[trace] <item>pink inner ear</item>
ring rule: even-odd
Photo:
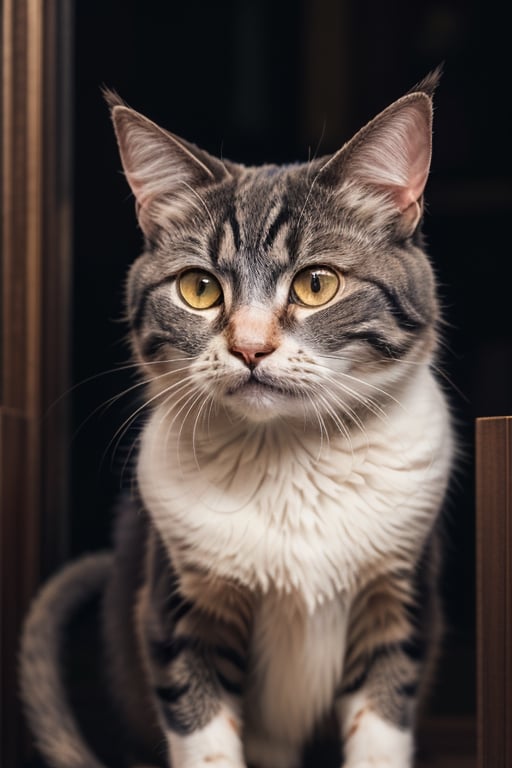
[[[112,113],[125,175],[139,206],[143,208],[154,199],[164,195],[183,195],[185,187],[198,177],[207,181],[215,179],[214,173],[205,163],[176,137],[168,133],[143,116],[124,106],[116,106]]]
[[[428,176],[428,167],[426,172],[412,174],[408,184],[402,187],[390,187],[390,191],[398,209],[402,212],[418,201],[422,195],[425,187]]]
[[[375,122],[359,145],[355,147],[353,155],[349,162],[349,176],[361,179],[364,183],[383,188],[390,193],[398,208],[402,212],[422,196],[428,176],[431,156],[431,108],[429,98],[419,93],[414,101],[410,101],[411,97],[406,97],[402,104],[398,103],[390,113],[384,112]]]
[[[418,201],[423,194],[429,173],[431,156],[430,129],[427,135],[421,131],[416,132],[410,137],[411,141],[408,147],[407,182],[404,186],[397,187],[393,192],[393,196],[400,210],[403,211],[413,203]]]

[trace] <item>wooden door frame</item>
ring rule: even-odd
[[[477,697],[478,743],[478,768],[512,768],[512,416],[477,419],[476,428],[476,500],[477,522],[477,603],[478,693]]]
[[[71,0],[2,0],[1,11],[2,64],[0,142],[1,205],[2,209],[0,292],[1,299],[0,452],[0,473],[1,675],[1,706],[0,737],[2,766],[20,766],[27,751],[17,693],[17,653],[21,623],[29,602],[42,577],[66,557],[68,477],[68,408],[66,400],[50,408],[69,387],[69,346],[71,250],[71,117]]]

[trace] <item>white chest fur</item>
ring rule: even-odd
[[[185,556],[222,577],[234,578],[258,592],[300,593],[310,611],[342,594],[350,594],[362,581],[395,557],[409,556],[421,547],[444,495],[451,456],[450,428],[443,398],[427,369],[414,381],[414,396],[406,397],[384,418],[373,418],[364,431],[353,429],[349,439],[337,433],[321,445],[318,433],[277,421],[267,425],[232,424],[219,418],[201,433],[171,427],[157,409],[145,429],[139,459],[139,485],[146,507],[175,559]]]
[[[251,654],[251,675],[246,704],[246,749],[251,752],[251,744],[271,743],[274,750],[278,744],[285,748],[300,745],[316,723],[332,706],[335,689],[341,678],[346,637],[349,605],[339,599],[326,603],[311,614],[306,611],[304,605],[273,591],[263,598],[255,612]]]

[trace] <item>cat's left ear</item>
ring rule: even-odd
[[[201,198],[201,190],[219,183],[230,175],[224,163],[192,144],[168,132],[146,117],[127,106],[113,91],[104,90],[104,96],[110,107],[122,163],[126,178],[136,199],[138,221],[145,234],[149,235],[155,226],[173,221],[179,222],[189,216],[191,206],[197,206]]]
[[[417,225],[422,213],[422,198],[430,167],[432,144],[432,95],[438,76],[437,72],[421,83],[417,90],[406,95],[392,104],[360,130],[342,149],[331,157],[320,171],[320,175],[338,185],[353,184],[383,193],[400,216],[402,227],[411,232]]]

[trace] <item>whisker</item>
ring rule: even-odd
[[[352,396],[356,402],[378,418],[385,422],[389,419],[385,411],[377,401],[367,395],[364,395],[349,385],[334,378],[327,378],[334,386],[342,391],[342,392]]]
[[[207,429],[208,437],[210,437],[211,433],[210,429],[211,423],[211,418],[213,410],[216,405],[215,399],[212,397],[210,397],[210,401],[209,406],[207,417]]]
[[[326,388],[322,383],[329,399],[334,398],[335,404],[337,404],[341,409],[350,419],[365,437],[368,443],[368,438],[365,426],[358,414],[338,393],[335,394]],[[337,381],[328,379],[329,382],[340,388]],[[357,402],[361,404],[366,405],[365,403],[360,403],[359,399],[356,398]],[[342,387],[341,387],[342,391],[347,391]]]
[[[375,415],[387,419],[387,415],[380,405],[373,398],[368,395],[364,396],[356,390],[345,383],[339,381],[335,376],[346,376],[364,385],[366,382],[355,377],[351,377],[339,371],[333,371],[330,367],[320,364],[310,365],[304,368],[309,372],[315,374],[318,370],[322,371],[322,377],[326,378],[329,382],[346,393],[352,395],[358,403],[362,405]],[[390,394],[390,399],[394,399]]]
[[[53,402],[49,404],[42,418],[46,418],[53,409],[64,399],[72,394],[78,389],[101,378],[119,373],[123,373],[130,370],[139,371],[143,364],[145,366],[168,364],[179,362],[192,361],[196,359],[196,356],[179,357],[155,361],[146,361],[142,364],[137,362],[123,364],[110,368],[106,370],[97,372],[75,383],[56,398]]]
[[[75,383],[55,399],[47,408],[43,417],[46,418],[52,410],[56,407],[67,397],[74,393],[77,389],[103,377],[117,373],[121,373],[127,370],[136,369],[139,367],[137,363],[132,363],[109,369],[104,371],[98,372],[85,378],[80,381]]]
[[[183,418],[178,432],[177,441],[178,453],[182,437],[184,427],[190,414],[194,408],[197,402],[204,396],[204,392],[200,388],[195,388],[194,392],[195,396],[189,406]],[[192,432],[192,444],[193,442],[194,436]],[[197,463],[197,456],[196,459],[196,465]]]
[[[150,380],[144,379],[127,388],[101,403],[92,410],[76,429],[72,436],[71,441],[72,443],[76,439],[81,431],[94,416],[99,412],[105,413],[111,406],[134,391],[138,389],[146,386],[150,383],[188,369],[187,367],[182,367],[184,368],[167,371],[155,377],[152,377]]]
[[[336,374],[369,388],[382,395],[393,402],[402,409],[404,408],[403,404],[387,391],[368,381],[339,370],[334,371],[326,366],[325,367],[332,374]],[[373,405],[377,408],[377,403],[373,400]],[[383,410],[381,414],[385,415]],[[322,368],[325,366],[320,366],[318,367]]]
[[[101,463],[103,463],[115,440],[114,450],[112,455],[114,456],[121,441],[128,429],[138,416],[154,402],[160,398],[163,398],[176,387],[181,386],[186,386],[188,380],[193,378],[189,376],[171,385],[162,391],[157,393],[144,402],[128,417],[124,421],[116,431],[106,447],[102,457]]]
[[[359,427],[363,432],[365,431],[363,422],[355,410],[344,400],[342,400],[337,394],[336,398],[342,407],[343,411],[347,413],[355,425]],[[326,378],[328,382],[339,388],[342,385],[333,377],[328,375]],[[365,401],[361,401],[356,395],[358,394],[354,390],[350,390],[348,394],[353,393],[356,399],[359,404],[364,404]],[[342,388],[345,393],[348,388]]]
[[[394,365],[416,367],[423,367],[427,365],[430,369],[447,383],[452,390],[466,402],[470,402],[468,396],[457,386],[444,369],[433,361],[428,362],[392,357],[388,357],[371,361],[371,365]],[[319,357],[327,359],[352,363],[359,364],[363,364],[367,361],[349,356],[337,355],[320,354]]]
[[[330,443],[330,437],[326,426],[325,421],[318,406],[314,400],[311,392],[307,392],[307,398],[313,407],[313,411],[317,420],[319,426],[320,436],[320,442],[319,449],[316,460],[319,461],[320,459],[324,444],[324,435],[328,446]]]
[[[322,401],[325,407],[331,418],[338,430],[347,440],[350,446],[352,456],[354,459],[354,453],[353,446],[349,431],[347,427],[341,420],[334,410],[329,402],[326,397],[325,397],[317,391],[317,395]]]
[[[191,401],[195,399],[198,389],[197,385],[194,385],[191,391],[187,386],[185,393],[180,397],[174,401],[172,405],[163,416],[162,421],[167,420],[179,404],[184,401],[182,406],[175,412],[168,426],[164,443],[164,455],[167,455],[168,446],[173,427],[177,420]],[[179,453],[179,444],[183,427],[184,421],[181,422],[178,438],[176,442],[178,461],[180,464]]]
[[[165,423],[175,408],[182,400],[187,398],[189,394],[189,389],[188,382],[185,382],[181,388],[167,395],[160,405],[160,409],[166,408],[165,412],[161,414],[158,427]],[[163,445],[163,455],[167,456],[168,444],[170,435],[176,416],[171,422],[166,431],[166,436]],[[167,408],[166,407],[168,403],[172,404]]]
[[[200,469],[200,466],[197,458],[196,445],[196,434],[200,417],[203,410],[212,398],[211,395],[206,395],[204,399],[197,412],[194,422],[192,433],[192,446],[194,457],[196,464],[197,468]]]

